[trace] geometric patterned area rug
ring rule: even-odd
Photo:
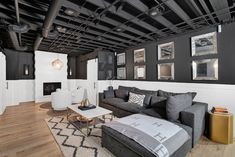
[[[102,147],[101,146],[101,127],[97,125],[95,128],[93,128],[89,136],[88,137],[75,128],[72,124],[68,123],[67,119],[64,117],[54,117],[52,118],[45,119],[45,120],[51,132],[64,155],[66,157],[114,157],[108,150]]]

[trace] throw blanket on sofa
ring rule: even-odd
[[[161,119],[140,114],[134,114],[105,124],[107,126],[134,140],[154,154],[155,156],[160,157],[167,157],[171,155],[178,149],[190,138],[186,131],[180,127],[168,121]]]

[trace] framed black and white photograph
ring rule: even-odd
[[[134,63],[144,63],[145,61],[145,48],[141,48],[143,49],[134,50]]]
[[[144,65],[138,65],[140,66],[135,66],[134,69],[134,79],[146,79],[146,66]]]
[[[192,37],[191,40],[192,56],[198,56],[212,54],[216,54],[217,52],[217,39],[216,32],[211,32],[213,33],[209,33],[197,36]]]
[[[161,63],[163,64],[158,64],[158,80],[174,80],[174,63]]]
[[[205,59],[201,60],[197,60],[192,62],[193,80],[218,80],[218,59]]]
[[[175,54],[174,46],[174,42],[168,42],[170,43],[166,43],[158,45],[158,60],[173,59],[174,59],[174,52]]]
[[[117,68],[117,79],[126,79],[126,68],[124,67],[119,67],[121,68]]]
[[[117,55],[117,65],[125,65],[125,53],[120,53],[118,54]]]

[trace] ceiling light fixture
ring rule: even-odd
[[[64,27],[60,26],[56,26],[56,30],[61,33],[65,33],[67,29]]]
[[[59,58],[58,56],[57,59],[55,59],[52,63],[52,67],[56,70],[61,70],[64,64],[63,63]]]
[[[103,37],[99,36],[97,38],[98,41],[102,41],[103,39]]]
[[[124,31],[123,30],[123,29],[119,27],[115,29],[115,31],[120,32]]]
[[[64,12],[66,15],[70,16],[74,16],[75,17],[79,15],[79,14],[80,13],[75,10],[71,8],[66,8]]]
[[[149,11],[149,15],[155,17],[153,16],[157,16],[163,13],[162,12],[159,8],[155,8]]]

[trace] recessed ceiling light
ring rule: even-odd
[[[118,27],[119,28],[114,29],[118,32],[124,31],[123,30],[123,29]]]
[[[66,8],[64,12],[66,15],[73,16],[78,16],[79,14],[77,11],[71,8]]]
[[[64,27],[60,26],[56,26],[56,30],[61,33],[65,33],[67,29]]]
[[[99,36],[96,38],[100,41],[103,40],[103,37]]]
[[[149,12],[150,17],[151,16],[156,16],[161,14],[162,12],[159,8],[156,8],[151,10]]]

